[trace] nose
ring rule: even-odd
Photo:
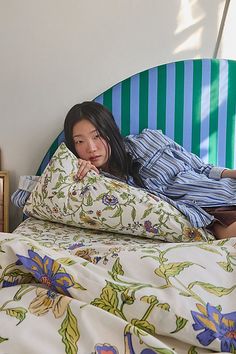
[[[89,140],[88,141],[88,150],[89,152],[93,152],[97,150],[96,143],[91,139]]]

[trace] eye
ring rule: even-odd
[[[82,144],[84,142],[81,140],[75,140],[74,143],[77,144]]]
[[[99,132],[96,132],[95,136],[94,134],[94,139],[96,139],[100,138],[100,136]]]

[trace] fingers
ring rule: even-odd
[[[86,176],[88,172],[92,170],[99,174],[99,170],[89,161],[84,160],[80,159],[78,161],[78,170],[77,175],[78,179],[82,179]]]

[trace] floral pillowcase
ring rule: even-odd
[[[179,242],[207,240],[213,238],[205,230],[193,228],[183,214],[163,200],[145,191],[130,186],[122,182],[91,172],[81,181],[76,180],[77,164],[77,158],[67,148],[63,142],[58,148],[27,201],[23,211],[27,215],[35,217],[39,219],[48,220],[78,227],[102,230],[157,239],[170,242]]]

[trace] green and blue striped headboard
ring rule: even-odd
[[[95,101],[103,104],[111,110],[123,135],[135,134],[147,127],[154,129],[160,129],[168,136],[190,151],[201,157],[205,162],[209,162],[219,166],[225,166],[229,168],[236,168],[236,61],[231,60],[201,59],[195,59],[171,63],[155,67],[132,76],[115,85],[97,97]],[[38,175],[42,172],[59,144],[64,140],[63,131],[52,144],[38,170]]]

